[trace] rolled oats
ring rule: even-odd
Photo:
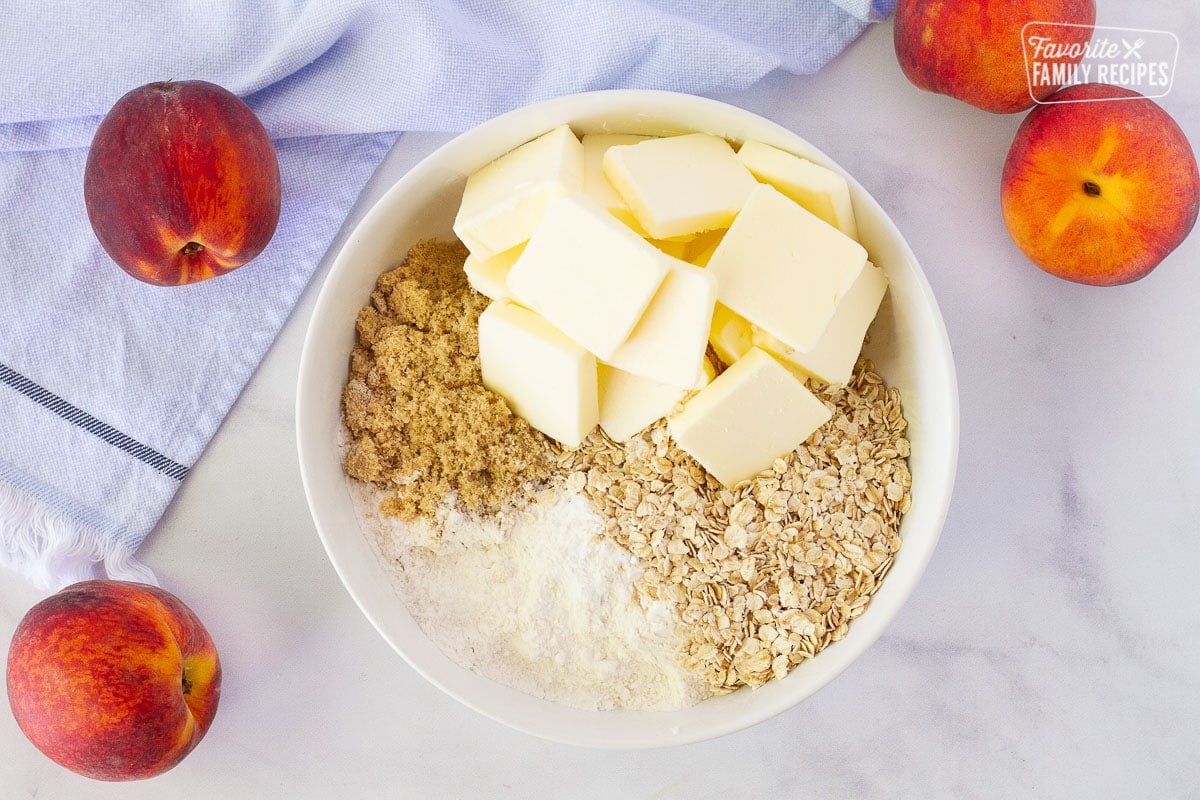
[[[680,655],[685,664],[703,674],[711,691],[721,693],[779,678],[848,632],[850,622],[862,614],[887,573],[900,546],[899,523],[911,503],[911,475],[905,461],[910,452],[898,389],[887,387],[868,360],[861,358],[848,384],[814,389],[831,410],[833,418],[795,451],[732,490],[722,486],[671,441],[664,422],[656,424],[622,445],[597,430],[576,450],[559,449],[556,456],[569,488],[583,490],[597,511],[609,520],[604,533],[640,560],[644,570],[639,588],[647,597],[673,601],[690,635]]]

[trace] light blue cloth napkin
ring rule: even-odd
[[[0,562],[47,589],[96,574],[98,563],[110,577],[154,581],[134,556],[275,337],[362,187],[402,130],[460,130],[514,107],[565,93],[604,88],[657,88],[704,94],[744,88],[776,68],[813,73],[873,22],[889,14],[894,0],[727,0],[706,3],[677,0],[316,0],[263,4],[231,0],[173,3],[0,0],[0,388]],[[242,95],[266,125],[278,149],[284,192],[281,220],[273,241],[256,260],[226,277],[183,288],[154,288],[126,276],[107,258],[90,230],[82,199],[82,174],[89,142],[102,115],[130,88],[159,79],[206,79]]]

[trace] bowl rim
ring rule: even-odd
[[[636,749],[672,746],[720,737],[753,726],[796,706],[833,680],[876,642],[910,597],[934,552],[947,516],[956,475],[960,432],[959,395],[954,361],[945,322],[927,278],[908,243],[885,210],[841,165],[794,131],[746,109],[714,99],[665,90],[611,89],[562,95],[497,115],[453,137],[420,159],[377,198],[345,238],[322,282],[304,337],[296,386],[296,439],[301,478],[310,514],[326,553],[344,588],[379,634],[421,676],[458,701],[489,718],[526,733],[556,742],[608,749]],[[896,600],[880,605],[876,597],[851,628],[852,633],[805,663],[810,666],[822,665],[806,687],[785,702],[744,714],[731,714],[696,731],[672,730],[671,737],[626,735],[618,740],[589,731],[550,731],[506,715],[490,705],[454,689],[396,641],[363,597],[337,544],[339,530],[327,520],[315,496],[318,478],[314,459],[332,443],[310,440],[319,426],[312,423],[322,413],[306,388],[317,378],[313,352],[332,303],[331,287],[351,268],[356,234],[377,224],[397,196],[433,177],[440,162],[474,141],[523,119],[559,118],[569,124],[583,116],[628,106],[652,108],[654,117],[669,116],[678,109],[690,114],[711,112],[715,117],[734,117],[795,143],[793,150],[841,173],[849,183],[856,210],[866,202],[911,272],[913,287],[929,314],[928,322],[933,326],[939,367],[944,371],[945,430],[941,466],[941,485],[921,487],[939,500],[928,522],[929,537],[918,553],[905,559],[903,571],[895,564],[883,585]],[[579,712],[590,714],[674,714],[682,712]],[[525,694],[533,704],[551,702]]]

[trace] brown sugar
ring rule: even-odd
[[[477,320],[489,301],[469,287],[462,267],[468,251],[460,244],[428,240],[413,246],[402,264],[379,277],[369,305],[360,310],[356,323],[357,342],[351,356],[350,373],[343,395],[343,419],[351,440],[342,465],[347,475],[388,489],[381,511],[404,520],[433,516],[446,497],[455,492],[464,510],[483,514],[546,480],[554,468],[549,441],[510,410],[502,398],[482,386],[478,357]]]

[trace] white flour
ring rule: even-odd
[[[453,660],[497,681],[536,696],[587,709],[629,708],[662,710],[686,707],[707,696],[702,680],[679,664],[673,655],[680,640],[676,615],[666,602],[638,598],[632,588],[641,571],[633,557],[601,535],[602,524],[583,496],[560,492],[557,502],[540,504],[504,522],[472,520],[442,504],[443,533],[424,523],[403,524],[378,515],[378,495],[364,486],[355,486],[360,522],[373,533],[398,592],[425,633]]]

